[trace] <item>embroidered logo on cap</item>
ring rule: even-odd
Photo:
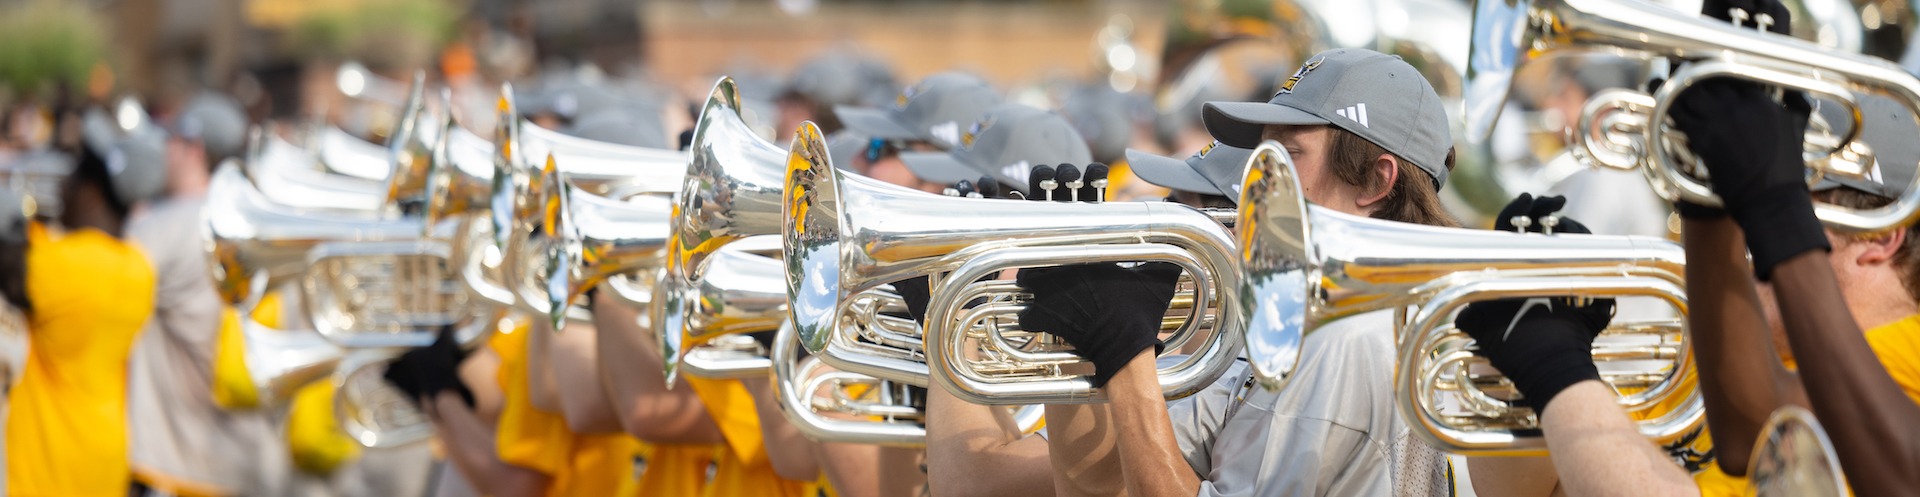
[[[916,85],[910,85],[903,88],[902,92],[896,97],[895,105],[897,109],[904,109],[907,105],[915,96],[921,92],[920,88]]]
[[[957,122],[953,121],[949,121],[938,124],[929,127],[929,134],[935,138],[942,141],[948,146],[953,146],[961,141],[961,136]]]
[[[1221,143],[1217,141],[1213,141],[1206,145],[1192,157],[1196,159],[1204,159],[1208,153]]]
[[[982,133],[993,125],[993,119],[989,116],[973,123],[965,134],[961,136],[961,146],[970,149],[976,140]]]
[[[1292,93],[1295,86],[1302,78],[1319,65],[1325,59],[1323,58],[1315,59],[1302,65],[1296,73],[1281,84],[1275,96]]]

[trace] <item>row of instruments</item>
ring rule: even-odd
[[[1035,202],[943,196],[891,185],[836,168],[819,129],[804,123],[785,149],[754,135],[741,118],[736,86],[722,78],[707,99],[687,152],[644,149],[560,135],[519,118],[507,87],[500,101],[500,125],[489,141],[426,109],[418,86],[387,152],[392,168],[384,178],[357,177],[330,166],[368,150],[309,150],[260,132],[244,164],[225,163],[211,181],[205,233],[222,297],[249,311],[267,289],[296,285],[311,329],[275,331],[246,319],[249,359],[260,388],[270,399],[332,373],[341,425],[368,447],[404,444],[427,436],[422,415],[380,379],[381,367],[406,347],[427,345],[444,326],[472,345],[510,312],[547,318],[556,330],[592,316],[577,304],[587,290],[640,311],[671,377],[681,374],[712,378],[774,375],[784,412],[807,435],[823,442],[923,446],[923,401],[901,386],[944,388],[970,403],[1008,406],[1014,418],[1031,425],[1041,404],[1104,402],[1078,357],[1048,337],[1021,329],[1017,315],[1030,297],[1010,282],[990,278],[1004,270],[1092,262],[1170,261],[1187,272],[1164,325],[1167,354],[1187,354],[1158,371],[1167,399],[1196,394],[1245,356],[1266,388],[1285,388],[1304,338],[1316,324],[1375,309],[1398,312],[1400,408],[1438,448],[1467,453],[1539,453],[1534,413],[1511,404],[1512,386],[1470,354],[1471,339],[1450,327],[1450,312],[1471,301],[1515,296],[1654,297],[1684,316],[1684,253],[1671,241],[1642,237],[1548,236],[1416,226],[1351,216],[1306,204],[1288,155],[1275,145],[1261,146],[1250,161],[1240,210],[1203,210],[1166,202]],[[1700,401],[1684,384],[1691,369],[1680,319],[1616,324],[1596,351],[1628,409],[1681,405],[1642,424],[1648,437],[1675,439],[1701,423]],[[911,319],[891,283],[925,276],[933,292],[924,326]],[[774,331],[771,348],[744,336]],[[344,149],[351,137],[314,141]]]
[[[1451,453],[1537,456],[1545,451],[1535,412],[1516,403],[1512,385],[1473,354],[1473,340],[1450,326],[1452,313],[1470,302],[1509,297],[1637,298],[1672,309],[1664,319],[1614,322],[1595,344],[1594,356],[1625,409],[1642,413],[1641,433],[1663,444],[1693,433],[1704,419],[1687,341],[1684,250],[1666,239],[1625,236],[1551,236],[1418,226],[1356,217],[1307,204],[1288,154],[1273,144],[1261,145],[1247,163],[1238,210],[1212,212],[1164,202],[1034,202],[942,196],[894,186],[836,168],[820,130],[806,122],[784,148],[755,135],[742,118],[738,87],[723,77],[705,100],[688,151],[645,149],[566,136],[523,120],[504,87],[492,138],[479,136],[425,106],[424,85],[416,78],[398,127],[385,148],[330,133],[304,147],[258,132],[244,161],[222,165],[212,180],[205,233],[222,296],[246,311],[270,288],[297,285],[311,329],[275,331],[246,320],[250,365],[269,398],[327,376],[339,385],[336,414],[352,436],[370,447],[403,444],[427,437],[424,417],[380,379],[380,368],[406,347],[427,345],[444,326],[473,344],[509,312],[549,319],[556,331],[591,315],[576,304],[586,291],[640,310],[669,376],[728,378],[773,375],[782,411],[804,434],[821,442],[924,446],[924,400],[905,387],[942,388],[971,403],[1002,406],[1025,427],[1037,422],[1040,404],[1104,402],[1080,359],[1050,337],[1021,329],[1017,314],[1031,297],[996,275],[1005,270],[1093,262],[1169,261],[1186,271],[1166,320],[1160,384],[1168,400],[1193,395],[1245,358],[1263,388],[1286,388],[1306,337],[1318,324],[1365,312],[1395,313],[1397,409],[1428,444]],[[1707,205],[1717,201],[1662,117],[1681,89],[1706,77],[1728,75],[1805,89],[1848,105],[1855,119],[1841,138],[1809,136],[1808,164],[1817,174],[1860,175],[1859,116],[1854,93],[1886,94],[1920,112],[1920,81],[1887,62],[1680,15],[1629,0],[1479,1],[1466,109],[1469,134],[1484,134],[1503,101],[1514,66],[1555,49],[1601,49],[1690,62],[1655,93],[1602,92],[1584,113],[1575,153],[1590,164],[1645,170],[1657,192]],[[1893,206],[1866,212],[1821,205],[1820,218],[1839,229],[1872,230],[1912,222],[1920,191],[1909,187]],[[932,296],[924,324],[913,321],[893,283],[926,276]],[[1819,431],[1809,418],[1788,413],[1782,422]],[[773,331],[771,348],[744,335]]]

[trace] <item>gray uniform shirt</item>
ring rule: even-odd
[[[1170,416],[1178,443],[1189,465],[1202,480],[1199,496],[1393,496],[1448,495],[1451,488],[1446,457],[1413,437],[1395,409],[1391,379],[1396,358],[1390,311],[1380,311],[1347,318],[1324,325],[1306,338],[1295,376],[1286,388],[1272,393],[1253,384],[1250,369],[1242,361],[1199,394],[1169,404]]]
[[[212,363],[223,308],[209,276],[204,250],[200,241],[202,198],[171,199],[153,204],[129,225],[129,232],[150,258],[156,273],[155,311],[134,347],[129,365],[129,419],[130,459],[135,469],[242,494],[264,494],[262,478],[284,477],[290,465],[284,450],[258,450],[275,444],[278,434],[265,411],[227,412],[217,407],[211,399]]]

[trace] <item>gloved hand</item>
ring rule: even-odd
[[[925,275],[895,282],[892,285],[897,293],[903,298],[909,310],[910,315],[916,323],[924,323],[930,300],[930,287],[929,280]]]
[[[1496,218],[1494,228],[1501,231],[1518,232],[1544,233],[1546,228],[1543,220],[1563,208],[1566,203],[1565,196],[1556,196],[1535,198],[1529,193],[1522,193],[1501,210]],[[1557,223],[1553,228],[1553,233],[1591,234],[1591,231],[1583,224],[1568,217],[1559,217]],[[1523,230],[1515,226],[1513,222],[1517,216],[1528,219],[1528,226]]]
[[[1830,249],[1823,228],[1812,209],[1801,151],[1811,107],[1800,92],[1787,92],[1784,104],[1774,101],[1765,86],[1748,81],[1720,78],[1699,82],[1679,96],[1671,113],[1676,128],[1688,134],[1689,146],[1708,171],[1714,193],[1723,200],[1726,212],[1744,229],[1758,278],[1767,280],[1774,265],[1806,251]],[[1700,213],[1683,210],[1684,215],[1696,216]]]
[[[1514,298],[1472,303],[1455,317],[1455,326],[1476,340],[1476,354],[1486,358],[1509,379],[1536,413],[1542,413],[1555,394],[1580,381],[1601,379],[1590,352],[1594,339],[1608,324],[1614,311],[1614,301],[1610,299],[1595,300],[1584,306],[1578,306],[1569,298]]]
[[[427,402],[429,397],[446,390],[452,390],[459,394],[469,407],[475,406],[472,392],[458,377],[458,367],[467,355],[459,346],[454,337],[454,329],[450,325],[442,328],[435,342],[427,346],[413,348],[389,364],[383,376],[388,381],[407,394],[408,398],[418,403]]]
[[[1158,353],[1160,324],[1174,294],[1181,267],[1169,263],[1155,262],[1128,269],[1108,262],[1020,270],[1016,280],[1019,286],[1034,295],[1034,300],[1018,315],[1022,329],[1053,334],[1073,345],[1077,354],[1095,364],[1096,371],[1091,380],[1094,387],[1102,387],[1141,351],[1153,346]]]

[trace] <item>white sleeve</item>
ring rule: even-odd
[[[1252,376],[1244,361],[1236,361],[1235,365],[1199,393],[1189,397],[1168,402],[1169,418],[1182,454],[1195,473],[1204,480],[1211,471],[1213,447],[1235,401],[1235,392]]]

